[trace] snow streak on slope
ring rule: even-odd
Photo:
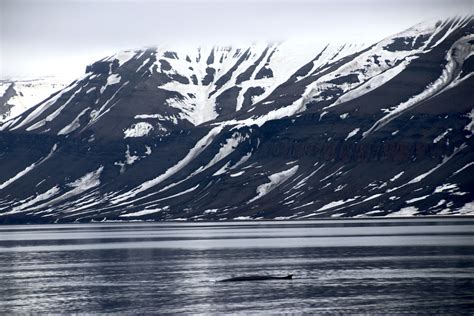
[[[87,108],[83,110],[79,113],[79,114],[71,123],[67,125],[62,129],[58,132],[58,135],[66,135],[76,130],[80,127],[80,125],[79,121],[84,114],[90,109]]]
[[[269,182],[261,185],[257,187],[256,191],[257,195],[253,198],[249,200],[247,204],[251,203],[261,198],[279,186],[290,178],[296,173],[298,169],[298,165],[296,165],[289,169],[268,176]]]
[[[23,170],[21,171],[13,177],[1,184],[0,185],[0,190],[3,189],[21,177],[25,175],[33,169],[37,164],[38,163],[34,163],[30,165]]]
[[[231,154],[237,147],[239,144],[246,140],[250,136],[246,135],[243,136],[239,133],[235,132],[232,136],[232,137],[227,140],[226,143],[222,144],[220,149],[218,153],[212,158],[206,166],[202,166],[190,175],[193,176],[197,174],[206,170],[220,161]]]
[[[40,165],[50,158],[56,150],[58,145],[54,145],[49,154],[44,158],[43,158],[36,162],[31,164],[11,178],[0,185],[0,190],[4,189],[5,188],[13,183],[20,178],[24,176],[31,171],[36,167]]]
[[[128,213],[120,215],[120,217],[139,217],[160,212],[167,209],[166,207],[164,208],[160,208],[146,209],[144,210],[131,213]]]

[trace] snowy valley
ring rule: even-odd
[[[25,78],[0,80],[0,122],[4,122],[19,115],[42,101],[51,95],[66,87],[69,82],[65,78],[51,77],[44,77],[35,79]]]

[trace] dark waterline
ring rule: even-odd
[[[471,314],[474,308],[474,219],[384,219],[380,220],[356,220],[280,222],[204,223],[141,223],[6,226],[0,227],[0,314],[33,312],[54,313],[97,313],[110,312],[133,313],[274,313],[295,312],[366,313]],[[293,281],[274,281],[223,283],[213,281],[239,275],[258,274],[284,275],[294,273]]]

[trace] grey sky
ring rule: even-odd
[[[239,1],[223,0],[217,1],[189,0],[161,1],[145,0],[137,1],[125,0],[121,1],[105,0],[100,1],[80,0],[0,0],[0,77],[59,75],[74,77],[82,75],[86,64],[122,49],[156,46],[163,42],[194,45],[202,43],[216,43],[231,44],[235,42],[272,41],[295,37],[326,42],[330,41],[345,42],[374,42],[425,20],[446,17],[458,14],[474,14],[474,1],[470,0],[335,0],[293,1],[247,0]]]

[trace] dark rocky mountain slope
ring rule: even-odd
[[[321,217],[444,215],[474,215],[474,143],[473,65],[474,23],[471,16],[418,25],[372,45],[315,45],[291,42],[243,47],[205,47],[194,49],[161,47],[120,53],[89,65],[84,76],[29,110],[0,126],[0,223],[133,220],[307,219]]]

